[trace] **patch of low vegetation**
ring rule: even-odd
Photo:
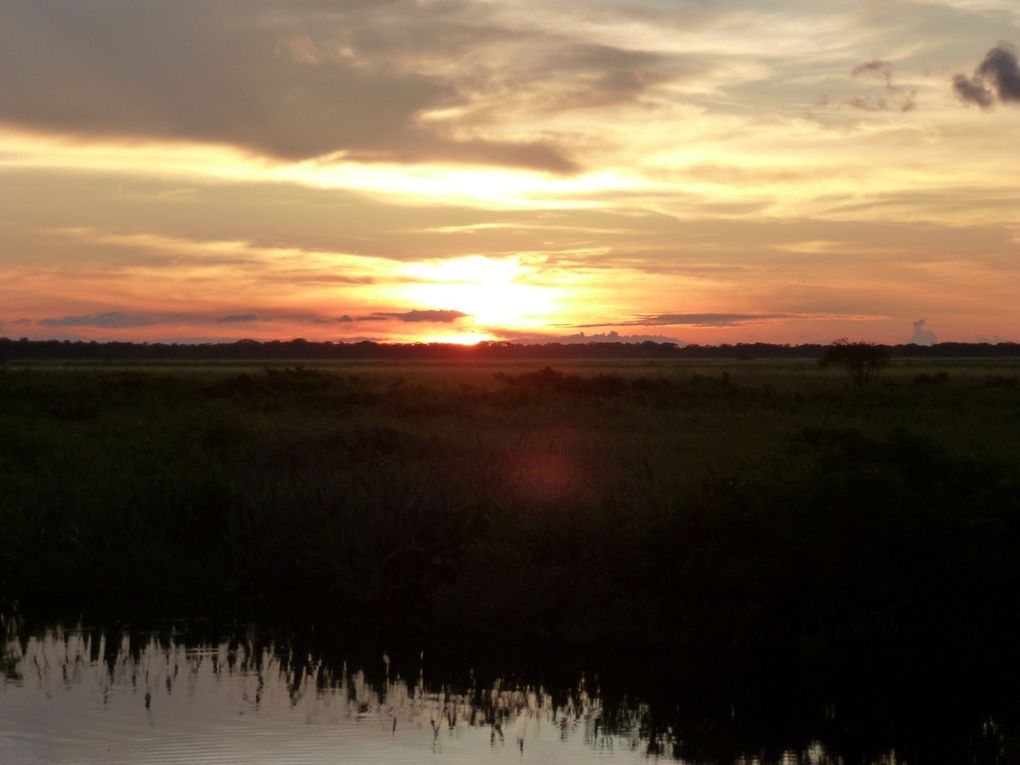
[[[1020,451],[1016,427],[1020,406],[1013,368],[964,369],[891,365],[865,386],[808,362],[788,363],[562,365],[535,369],[507,366],[212,368],[4,368],[0,377],[0,601],[23,608],[94,604],[113,609],[157,608],[198,615],[222,611],[281,614],[322,623],[362,614],[416,634],[471,634],[493,640],[553,641],[579,646],[655,646],[693,666],[723,667],[734,676],[777,664],[805,668],[815,680],[912,667],[915,676],[934,666],[974,685],[1014,664],[1012,638],[1020,623]]]

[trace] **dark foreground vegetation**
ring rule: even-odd
[[[0,597],[7,611],[89,607],[115,614],[260,615],[319,625],[357,622],[441,642],[476,640],[576,647],[580,651],[620,647],[649,649],[672,678],[705,675],[722,687],[783,675],[807,693],[841,683],[881,683],[877,704],[919,687],[933,698],[990,700],[1017,675],[1016,639],[1020,622],[1020,368],[1015,362],[895,363],[862,388],[840,369],[803,361],[723,363],[558,364],[555,369],[491,365],[256,367],[0,367]]]

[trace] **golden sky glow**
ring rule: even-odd
[[[240,1],[10,0],[0,13],[0,335],[165,340],[280,338],[458,341],[618,336],[699,342],[826,341],[842,335],[880,341],[1020,339],[1020,151],[1020,72],[1011,42],[1020,43],[1020,7],[1012,0],[885,0],[704,3],[680,0],[534,0]]]

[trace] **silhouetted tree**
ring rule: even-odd
[[[855,384],[859,387],[864,387],[871,383],[880,369],[888,364],[890,357],[887,348],[866,342],[852,342],[845,338],[834,341],[826,350],[820,361],[820,366],[838,365],[843,367],[849,373]]]

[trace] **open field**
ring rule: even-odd
[[[976,681],[1011,664],[1020,603],[1020,363],[1005,361],[896,362],[869,388],[855,389],[840,369],[820,369],[808,361],[574,363],[552,365],[488,364],[123,365],[45,364],[0,367],[0,599],[25,609],[83,607],[196,615],[220,612],[281,614],[319,623],[365,615],[417,634],[475,635],[596,646],[654,646],[739,672],[766,665],[808,667],[814,677],[937,665]]]

